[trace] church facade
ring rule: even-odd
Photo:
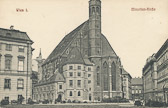
[[[39,89],[43,91],[43,87],[46,86],[53,85],[48,88],[52,88],[57,92],[51,92],[54,94],[48,94],[45,92],[36,92],[34,95],[34,99],[36,100],[45,98],[48,99],[47,96],[53,99],[71,100],[90,101],[101,101],[107,98],[113,98],[117,96],[122,97],[122,82],[121,77],[122,71],[122,67],[120,59],[115,52],[106,38],[101,31],[101,0],[89,0],[89,19],[83,23],[71,32],[65,36],[48,57],[45,61],[42,66],[42,79],[35,87],[35,91]]]

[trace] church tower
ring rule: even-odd
[[[94,98],[99,101],[101,101],[102,97],[102,89],[103,91],[102,86],[103,86],[102,83],[102,78],[101,73],[102,75],[102,41],[101,37],[102,39],[101,28],[101,1],[99,0],[90,0],[89,3],[89,43],[88,41],[89,45],[89,58],[91,61],[91,62],[95,64],[94,81]]]
[[[101,1],[99,0],[90,0],[89,3],[89,41],[90,39],[89,46],[89,55],[92,59],[92,57],[96,57],[101,55]]]

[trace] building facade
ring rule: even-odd
[[[144,96],[144,100],[154,100],[155,102],[156,98],[155,96],[158,96],[156,95],[157,93],[157,73],[155,54],[152,55],[152,56],[147,59],[145,67],[143,69],[143,82]]]
[[[93,77],[91,80],[94,84],[90,91],[85,91],[85,89],[80,88],[84,91],[81,93],[86,93],[88,94],[84,96],[87,96],[91,98],[83,98],[83,100],[87,99],[89,102],[89,100],[96,101],[102,101],[107,98],[112,98],[118,96],[122,97],[122,83],[121,78],[122,74],[120,69],[122,68],[120,59],[115,52],[104,35],[102,34],[101,29],[101,1],[99,0],[90,0],[89,3],[89,19],[83,23],[71,32],[65,36],[48,57],[45,61],[42,66],[42,82],[46,81],[54,75],[56,70],[65,78],[65,83],[67,83],[69,78],[64,76],[66,75],[64,71],[64,65],[69,58],[70,52],[71,51],[75,48],[80,52],[81,56],[87,63],[84,64],[92,63],[93,67],[93,71],[91,76]],[[86,82],[85,78],[81,78],[81,83]],[[67,95],[67,91],[64,91],[62,97],[66,97],[64,96]],[[73,83],[76,83],[74,77],[73,79]],[[75,91],[71,91],[74,93],[75,93]],[[58,96],[58,93],[57,95],[54,96]],[[84,66],[87,67],[87,65]],[[77,57],[79,56],[74,56]],[[75,72],[74,70],[73,73]],[[81,72],[84,73],[86,72]],[[67,90],[69,89],[68,87]],[[68,91],[71,92],[70,90]]]
[[[18,30],[14,30],[13,28],[9,29],[6,29],[0,28],[0,100],[4,99],[9,100],[10,103],[12,99],[13,100],[17,100],[23,97],[24,99],[24,103],[26,103],[27,99],[32,96],[31,89],[31,76],[32,68],[31,70],[32,52],[32,48],[31,46],[33,43],[30,39],[26,33],[27,32],[22,32]]]
[[[131,82],[132,94],[132,100],[142,100],[143,98],[143,87],[142,78],[138,78],[140,77],[136,78],[132,78]]]
[[[123,69],[122,71],[122,75],[123,87],[123,98],[128,99],[132,99],[132,93],[131,84],[131,80],[132,78],[130,74]]]
[[[94,67],[92,63],[88,62],[88,60],[82,58],[82,57],[78,49],[76,48],[74,48],[71,50],[66,62],[64,62],[63,69],[63,73],[59,73],[58,68],[51,77],[43,82],[43,80],[36,84],[33,91],[34,91],[34,100],[41,101],[47,99],[52,103],[56,102],[55,101],[55,100],[60,101],[61,100],[73,102],[71,101],[85,102],[83,101],[93,102],[93,93],[94,89],[93,84],[93,73]]]
[[[168,74],[168,38],[165,43],[162,46],[157,53],[152,55],[152,56],[148,58],[146,64],[143,69],[143,74],[144,92],[144,98],[146,102],[149,100],[153,100],[163,102],[168,102],[168,93],[167,95],[168,88],[167,90],[168,86],[167,76]]]

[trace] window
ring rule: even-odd
[[[18,62],[18,71],[24,71],[24,59],[20,59],[19,57]]]
[[[73,85],[73,80],[69,80],[69,86],[72,87]]]
[[[78,76],[81,76],[81,72],[78,72]]]
[[[91,77],[91,74],[88,74],[88,77]]]
[[[139,90],[139,93],[141,93],[141,90]]]
[[[73,72],[69,72],[69,76],[72,77],[73,76]]]
[[[89,91],[91,91],[91,88],[89,88]]]
[[[69,96],[73,96],[73,95],[71,90]]]
[[[136,93],[138,93],[138,90],[136,88]]]
[[[2,43],[0,43],[0,50],[2,50]]]
[[[22,79],[18,79],[17,82],[17,89],[23,89],[24,87],[24,80]]]
[[[88,80],[88,84],[92,83],[91,82],[91,80]]]
[[[8,51],[12,51],[12,45],[10,44],[6,44],[6,50]]]
[[[88,71],[91,71],[91,69],[92,68],[88,67]]]
[[[19,46],[18,48],[18,52],[24,52],[24,46]]]
[[[11,89],[11,79],[5,79],[4,82],[4,89]]]
[[[132,90],[132,94],[134,94],[134,90]]]
[[[81,80],[78,80],[77,82],[77,86],[80,87],[81,87]]]
[[[73,66],[69,66],[69,70],[72,70],[73,68]]]
[[[81,66],[78,66],[78,70],[81,70]]]
[[[9,97],[5,97],[4,99],[9,101]]]
[[[5,54],[5,69],[10,70],[11,69],[12,57],[13,56],[7,56],[9,55],[6,56]]]
[[[81,94],[79,90],[78,92],[78,96],[81,96]]]
[[[62,89],[62,85],[59,85],[59,89]]]
[[[0,71],[1,69],[1,53],[0,55]]]

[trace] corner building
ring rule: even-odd
[[[56,70],[62,75],[64,79],[66,84],[69,79],[66,73],[70,72],[69,70],[65,71],[65,67],[70,65],[68,62],[65,66],[65,64],[69,59],[74,57],[74,59],[79,56],[70,55],[73,57],[69,57],[71,50],[73,53],[74,49],[74,48],[79,51],[81,58],[85,61],[80,65],[83,65],[83,71],[81,71],[81,76],[88,69],[87,64],[92,64],[91,68],[92,68],[91,72],[86,72],[93,74],[93,78],[90,78],[91,82],[94,82],[93,87],[90,92],[91,96],[91,101],[101,101],[106,98],[112,98],[116,96],[121,96],[122,98],[121,75],[121,64],[120,59],[117,55],[104,35],[102,34],[101,29],[101,1],[99,0],[90,0],[89,3],[89,19],[83,23],[71,32],[65,36],[48,57],[42,65],[43,73],[42,81],[44,81],[44,82],[54,75],[54,73]],[[91,85],[87,85],[88,81],[85,81],[85,77],[81,78],[77,76],[76,77],[76,81],[74,77],[72,79],[75,86],[78,83],[77,78],[79,78],[83,87],[87,86]],[[70,92],[68,93],[71,94],[70,88],[63,88],[67,90],[65,91],[61,95],[64,99],[62,98],[64,101],[66,95],[66,92]],[[78,63],[72,61],[73,65],[74,69]],[[72,87],[73,91],[71,92],[78,92],[76,88]],[[82,94],[86,94],[85,89],[81,89]],[[75,70],[70,71],[74,73],[75,73]],[[58,94],[55,94],[56,97],[58,97]],[[89,80],[89,78],[86,79]],[[74,97],[73,100],[75,99]],[[88,97],[87,100],[89,99]]]
[[[22,32],[18,30],[10,29],[6,29],[0,28],[0,101],[3,99],[9,100],[10,103],[12,99],[13,100],[17,100],[23,97],[24,97],[24,99],[23,103],[26,103],[27,99],[32,97],[32,82],[31,77],[32,71],[31,67],[32,59],[32,52],[33,50],[31,46],[33,43],[31,39],[28,36],[26,32]]]

